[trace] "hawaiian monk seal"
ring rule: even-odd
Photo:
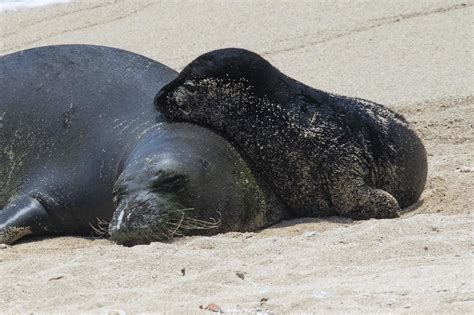
[[[279,200],[253,174],[238,152],[222,137],[207,129],[187,123],[165,123],[162,116],[154,109],[153,98],[161,87],[176,77],[175,71],[155,61],[133,53],[106,47],[82,45],[64,45],[31,49],[0,57],[0,243],[11,243],[26,235],[90,235],[98,220],[110,222],[108,229],[111,238],[119,243],[131,245],[170,238],[174,235],[254,230],[281,220],[286,214]]]
[[[169,121],[189,122],[211,129],[224,137],[236,147],[250,166],[255,175],[268,184],[294,216],[317,216],[339,214],[357,219],[398,217],[400,209],[415,203],[420,196],[425,185],[427,170],[426,151],[420,139],[402,116],[378,104],[366,100],[335,95],[312,88],[286,76],[257,54],[243,49],[221,49],[204,54],[187,65],[175,79],[162,88],[155,99],[155,105]]]

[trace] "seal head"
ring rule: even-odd
[[[131,245],[167,240],[184,235],[210,235],[218,232],[254,230],[275,223],[286,216],[278,200],[264,184],[257,181],[244,161],[233,146],[220,136],[210,130],[193,124],[179,123],[166,123],[158,125],[141,138],[129,156],[113,188],[115,211],[109,226],[109,233],[112,239],[120,244]]]

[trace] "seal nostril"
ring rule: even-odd
[[[183,85],[186,89],[188,92],[192,93],[196,92],[197,88],[195,84],[191,81],[187,80],[189,81],[185,81]]]

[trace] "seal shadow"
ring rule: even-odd
[[[336,216],[330,216],[328,217],[304,217],[287,220],[280,222],[260,230],[255,231],[255,233],[266,235],[273,235],[282,229],[289,229],[287,234],[300,234],[303,232],[320,232],[328,230],[335,228],[346,227],[358,221],[346,217]]]
[[[26,244],[33,243],[41,241],[49,240],[50,239],[54,239],[61,235],[40,236],[32,236],[28,235],[24,237],[15,242],[15,245]],[[89,241],[101,240],[103,239],[108,240],[108,238],[90,236],[70,235],[68,235],[68,237],[72,237]],[[113,243],[112,241],[109,242]]]
[[[297,231],[290,231],[291,234],[304,231],[309,232],[313,232],[315,231],[320,232],[334,228],[345,227],[358,223],[361,220],[354,220],[346,217],[336,216],[331,216],[327,217],[305,217],[285,220],[270,226],[254,231],[257,234],[269,234],[271,235],[281,229],[296,227]],[[27,244],[54,238],[57,237],[53,235],[51,236],[26,236],[15,243],[17,244]],[[421,199],[412,205],[401,210],[400,215],[401,217],[412,213],[423,205],[425,199]],[[74,237],[89,241],[92,241],[104,239],[108,240],[108,237],[102,236],[85,236],[75,235]],[[176,238],[172,238],[160,242],[170,244],[179,241],[180,237]],[[320,224],[320,226],[316,229],[307,225]]]
[[[413,204],[403,209],[401,209],[400,214],[400,216],[403,216],[407,214],[413,214],[413,212],[422,206],[424,202],[424,199],[421,199],[419,200]]]
[[[299,232],[304,231],[308,232],[315,231],[328,230],[332,228],[345,227],[356,224],[361,222],[361,220],[354,220],[346,217],[338,216],[331,216],[327,217],[305,217],[287,220],[277,223],[266,228],[255,231],[255,233],[264,233],[274,234],[271,232],[275,232],[280,229],[289,228],[296,228]],[[408,214],[414,214],[413,212],[422,206],[424,202],[423,198],[412,205],[401,210],[400,213],[400,218]],[[313,226],[309,226],[307,225],[318,224],[320,225],[316,228]]]

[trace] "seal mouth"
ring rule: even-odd
[[[122,231],[119,233],[111,234],[110,237],[111,240],[120,245],[128,247],[132,247],[138,245],[146,245],[151,244],[152,240],[147,239],[145,235],[141,236],[141,237],[136,235],[138,234],[131,232]]]
[[[178,237],[190,234],[199,234],[199,231],[204,232],[211,230],[217,230],[221,224],[220,212],[217,218],[212,218],[208,221],[202,220],[195,217],[198,212],[193,208],[183,208],[171,200],[161,200],[148,196],[139,196],[134,200],[122,200],[117,208],[109,225],[109,233],[110,239],[121,245],[127,246],[131,246],[143,244],[148,244],[155,241],[168,241]],[[146,203],[139,204],[140,200],[146,200]]]
[[[156,197],[151,193],[144,193],[131,197],[122,199],[119,203],[109,225],[109,231],[110,239],[122,245],[130,246],[141,244],[148,244],[153,241],[162,241],[169,238],[167,234],[160,228],[161,218],[160,210],[162,207]]]
[[[165,89],[169,86],[167,85],[161,89],[159,90],[154,99],[154,102],[155,108],[159,110],[159,111],[163,111],[163,106],[160,104],[164,104],[166,100],[167,94],[168,93]]]

